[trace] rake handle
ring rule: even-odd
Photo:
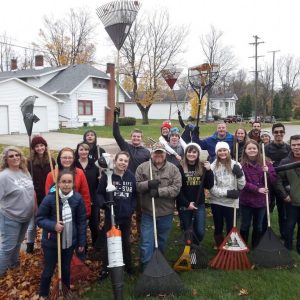
[[[153,196],[152,199],[152,206],[153,222],[154,234],[155,248],[158,248],[157,231],[156,219],[155,204],[155,200]],[[151,180],[153,179],[152,168],[152,163],[150,158],[149,163],[150,179]]]
[[[266,202],[267,218],[268,225],[269,229],[271,227],[270,223],[270,219],[269,202],[269,195],[268,193],[264,194],[266,195]],[[263,164],[264,168],[266,166],[265,151],[264,145],[262,142],[262,152],[263,160]],[[267,173],[268,172],[264,171],[264,181],[265,189],[268,189],[267,177]]]

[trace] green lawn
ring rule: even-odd
[[[225,300],[238,299],[242,298],[239,294],[242,289],[246,289],[248,295],[242,296],[246,299],[268,299],[272,300],[293,299],[300,299],[300,271],[297,266],[300,262],[300,256],[293,250],[292,255],[295,260],[295,267],[291,269],[255,269],[247,271],[229,272],[221,271],[210,269],[195,270],[185,273],[181,273],[180,276],[187,290],[184,295],[176,297],[168,297],[167,299],[187,300],[192,299],[215,300],[219,299]],[[168,249],[166,255],[167,260],[172,264],[174,263],[183,249],[183,245],[179,242],[180,232],[178,222],[178,217],[175,218],[172,235],[168,245]],[[106,279],[102,284],[95,283],[82,299],[104,299],[109,300],[113,299],[110,279]],[[207,217],[207,229],[204,241],[204,246],[208,253],[211,259],[216,253],[213,249],[213,239],[212,216]],[[133,290],[138,276],[131,278],[125,275],[124,299],[135,299],[133,296]],[[274,210],[273,217],[274,230],[277,231],[276,212]],[[137,245],[134,245],[134,254],[137,262]],[[145,299],[155,299],[150,296]],[[251,262],[251,252],[249,256]]]
[[[122,136],[126,139],[130,139],[130,133],[134,128],[138,128],[142,130],[144,135],[144,140],[150,137],[157,140],[160,135],[160,127],[163,121],[164,120],[150,120],[150,125],[143,125],[141,120],[137,120],[137,124],[134,126],[121,126],[120,128]],[[97,126],[93,127],[82,127],[75,129],[68,129],[64,128],[59,130],[60,132],[78,134],[82,134],[89,129],[95,130],[98,137],[108,138],[112,138],[112,130],[111,126]],[[200,134],[202,137],[210,135],[216,131],[217,123],[200,123]],[[234,133],[237,128],[244,128],[248,131],[252,127],[247,123],[241,123],[239,124],[228,124],[228,132]],[[179,124],[177,120],[172,120],[172,126],[177,127],[182,131],[183,131]],[[263,127],[270,127],[267,125]]]

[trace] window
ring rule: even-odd
[[[90,100],[78,100],[78,114],[81,115],[93,115],[93,102]]]
[[[102,79],[98,78],[92,78],[93,88],[100,89],[105,89],[107,88],[106,81]]]

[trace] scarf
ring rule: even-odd
[[[72,213],[71,209],[69,205],[68,199],[73,196],[73,190],[69,193],[67,195],[63,194],[61,190],[59,188],[59,193],[60,199],[62,203],[62,220],[64,225],[64,229],[62,233],[62,249],[66,249],[72,246]]]

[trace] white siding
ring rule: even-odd
[[[151,107],[148,114],[149,119],[168,119],[169,117],[169,110],[170,106],[169,103],[156,103],[151,106]],[[130,117],[134,117],[138,119],[141,119],[142,117],[141,113],[139,109],[135,103],[125,103],[125,108],[124,110],[125,116]],[[190,106],[187,104],[185,104],[185,109],[183,109],[183,105],[179,102],[179,108],[181,112],[182,117],[185,121],[190,115]],[[178,119],[178,113],[177,115],[178,109],[176,103],[174,103],[176,102],[172,103],[171,114],[171,119]]]
[[[9,133],[8,122],[8,106],[0,105],[0,117],[1,123],[0,130],[0,134],[7,134]]]
[[[34,90],[27,86],[21,83],[13,80],[0,84],[0,105],[8,105],[9,125],[9,133],[26,133],[25,124],[24,126],[23,118],[20,107],[20,105],[27,96],[34,95],[38,96],[38,97],[35,103],[35,106],[47,107],[47,120],[46,122],[47,130],[54,130],[58,129],[59,125],[58,120],[58,105],[56,100],[38,91]]]

